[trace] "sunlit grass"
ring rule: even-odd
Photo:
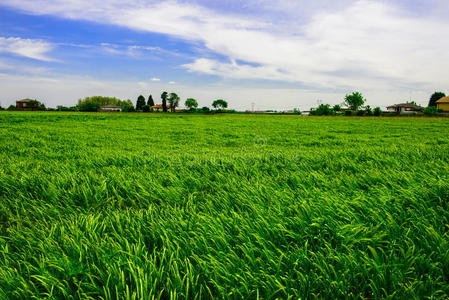
[[[0,298],[90,298],[94,299],[209,298],[401,298],[447,298],[449,294],[449,207],[449,122],[444,118],[308,118],[293,116],[191,116],[152,114],[102,114],[1,112],[0,118]]]

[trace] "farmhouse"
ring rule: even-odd
[[[101,112],[121,112],[122,110],[121,106],[113,105],[112,104],[110,105],[101,106],[99,110]]]
[[[151,110],[157,112],[162,112],[163,110],[162,104],[156,104],[158,105],[151,106]],[[171,108],[170,105],[167,105],[167,111],[170,111]]]
[[[24,99],[16,101],[16,110],[29,111],[39,110],[39,102],[35,100],[29,99]]]
[[[393,112],[399,114],[412,114],[415,112],[420,111],[424,109],[425,108],[414,104],[408,103],[399,103],[401,104],[397,104],[387,107],[388,112]]]
[[[448,97],[444,97],[440,99],[436,102],[437,106],[438,109],[442,109],[444,111],[449,111],[449,95]]]

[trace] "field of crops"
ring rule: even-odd
[[[199,116],[151,114],[104,114],[0,112],[0,299],[41,298],[45,297],[75,299],[228,298],[238,299],[309,298],[448,298],[449,292],[449,119],[427,118],[386,118],[267,116],[229,115]]]

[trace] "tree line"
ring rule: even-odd
[[[123,112],[133,112],[137,111],[148,112],[152,111],[155,104],[152,94],[150,94],[147,101],[143,95],[138,96],[135,107],[131,100],[123,100],[113,97],[93,96],[79,99],[76,106],[68,107],[60,105],[55,108],[46,108],[44,103],[34,100],[35,103],[39,110],[74,111],[97,112],[102,106],[109,105],[115,105],[120,106]],[[366,100],[360,92],[355,92],[345,96],[344,104],[349,109],[344,109],[339,105],[321,104],[316,108],[310,110],[310,115],[337,115],[337,114],[366,116],[378,116],[382,115],[382,111],[380,107],[375,107],[373,110],[369,105],[365,106]],[[180,102],[180,98],[175,92],[169,93],[165,91],[161,93],[161,107],[163,112],[175,112]],[[442,92],[434,92],[429,99],[428,107],[422,110],[424,114],[431,115],[442,111],[437,108],[437,101],[447,95]],[[197,100],[193,98],[187,98],[184,103],[188,112],[197,112],[207,113],[212,110],[206,106],[199,108]],[[217,99],[212,102],[212,107],[217,111],[223,111],[228,108],[228,103],[222,99]],[[10,105],[7,110],[16,110],[16,105]],[[0,111],[5,109],[0,106]],[[410,103],[416,104],[414,101]]]
[[[342,107],[338,104],[331,107],[330,104],[321,104],[316,108],[312,108],[310,111],[310,115],[315,115],[319,116],[326,115],[336,115],[338,114],[351,115],[355,114],[361,116],[365,115],[370,116],[378,116],[382,115],[382,111],[380,107],[375,107],[373,110],[369,105],[365,106],[362,106],[367,102],[363,95],[359,92],[354,92],[354,93],[346,95],[343,105],[347,106],[349,108],[343,111]]]
[[[136,112],[134,111],[148,112],[153,111],[156,105],[152,95],[150,94],[147,100],[142,94],[137,97],[136,105],[134,105],[131,100],[123,100],[113,97],[106,97],[98,96],[88,97],[78,100],[78,104],[74,107],[70,108],[62,107],[58,107],[58,110],[73,110],[91,112],[98,111],[102,106],[109,105],[115,105],[120,106],[123,112]],[[169,93],[165,91],[161,95],[161,107],[163,112],[169,112],[167,111],[175,112],[180,104],[180,98],[177,93],[173,92]],[[184,103],[185,106],[189,112],[210,112],[211,110],[206,106],[199,109],[197,100],[193,98],[187,98]],[[228,103],[222,99],[218,99],[212,102],[212,107],[218,111],[222,111],[228,107]]]
[[[375,107],[373,110],[369,105],[363,106],[366,102],[366,98],[359,92],[354,92],[354,93],[346,95],[343,104],[349,108],[344,110],[339,104],[332,106],[329,104],[321,104],[316,108],[312,108],[310,111],[310,115],[320,116],[327,115],[337,115],[341,114],[349,116],[351,115],[366,116],[381,116],[383,113],[381,107]],[[422,112],[427,115],[432,115],[443,111],[439,109],[438,110],[436,102],[440,99],[446,96],[444,92],[436,92],[431,95],[429,102],[428,107],[423,109]],[[416,102],[412,101],[407,103],[416,105]]]
[[[169,93],[165,91],[161,94],[161,104],[163,113],[169,110],[172,112],[175,112],[180,103],[180,98],[175,92]],[[150,94],[146,103],[144,95],[139,95],[136,102],[136,111],[150,112],[155,105],[152,95]],[[198,103],[196,99],[192,98],[187,98],[184,103],[185,106],[190,112],[197,111],[207,112],[211,110],[207,107],[203,107],[198,111]],[[221,99],[213,100],[212,107],[218,110],[222,110],[227,108],[228,104],[225,100]]]

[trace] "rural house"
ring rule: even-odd
[[[121,112],[122,110],[121,106],[115,105],[110,104],[110,105],[101,106],[99,110],[101,112]]]
[[[158,105],[151,106],[151,110],[157,112],[162,112],[163,110],[162,104],[156,104]],[[167,105],[167,111],[170,111],[171,108],[170,105]]]
[[[16,110],[31,111],[39,110],[39,102],[35,100],[29,99],[24,99],[16,101]]]
[[[441,109],[446,112],[449,112],[449,95],[448,97],[444,97],[440,99],[436,102],[437,106],[437,109]]]
[[[409,103],[399,103],[401,104],[397,104],[387,107],[388,112],[393,112],[399,114],[412,114],[415,112],[416,112],[420,111],[424,109],[424,107],[419,106],[415,104]]]

